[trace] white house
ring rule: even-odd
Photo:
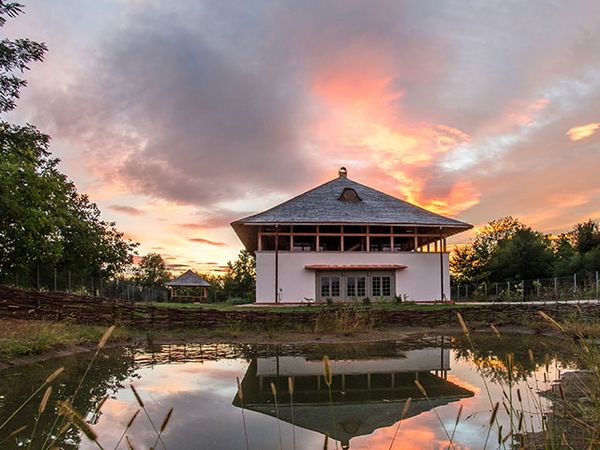
[[[389,299],[400,296],[413,301],[430,301],[450,300],[449,264],[445,238],[469,229],[472,225],[436,214],[349,179],[345,167],[341,167],[338,177],[266,211],[235,221],[231,225],[245,247],[256,255],[256,299],[258,303],[299,303],[309,300],[350,301],[367,297],[372,300]]]

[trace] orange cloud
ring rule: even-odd
[[[573,127],[568,130],[566,134],[572,141],[576,141],[584,139],[594,135],[600,126],[600,122],[595,123],[591,123],[586,125],[581,126]]]

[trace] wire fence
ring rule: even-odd
[[[48,292],[55,291],[133,301],[163,302],[170,300],[170,291],[165,287],[144,286],[136,283],[133,279],[126,276],[109,278],[95,277],[75,271],[58,269],[39,265],[28,271],[12,274],[0,273],[0,284]]]
[[[455,284],[451,286],[451,298],[458,302],[501,302],[550,301],[575,300],[587,300],[600,299],[600,284],[599,271],[593,273],[581,273],[566,277],[558,277],[518,281],[488,282],[465,284]]]

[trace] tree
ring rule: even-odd
[[[462,246],[458,246],[454,251],[451,258],[452,266],[451,268],[454,279],[459,282],[476,282],[489,280],[490,276],[489,263],[500,242],[508,239],[525,226],[517,219],[509,216],[489,222],[478,231],[472,243]]]
[[[597,222],[590,219],[588,221],[576,224],[571,233],[575,248],[582,255],[600,246],[600,230]]]
[[[248,250],[241,250],[238,255],[237,259],[233,262],[229,261],[227,264],[228,268],[226,273],[223,278],[223,287],[224,293],[229,299],[234,298],[246,299],[251,301],[255,299],[256,265],[255,257]]]
[[[554,269],[553,271],[555,276],[567,276],[571,275],[579,270],[581,263],[581,256],[577,251],[572,243],[572,240],[568,234],[561,234],[552,244],[554,255]]]
[[[500,241],[489,262],[490,281],[514,280],[525,280],[551,276],[553,265],[553,255],[548,238],[542,234],[529,228],[523,228],[518,230],[510,237]]]
[[[84,276],[109,277],[121,271],[129,264],[137,244],[127,239],[116,228],[115,223],[102,221],[97,206],[84,195],[78,193],[74,184],[58,170],[59,159],[53,158],[49,150],[50,137],[42,133],[31,125],[19,126],[0,120],[0,274],[26,274],[35,267],[56,267],[70,270]],[[16,75],[29,69],[29,64],[35,61],[42,61],[46,48],[45,44],[23,39],[9,40],[4,38],[0,42],[0,114],[14,109],[21,89],[27,82]],[[22,4],[0,1],[0,27],[4,25],[7,17],[14,17],[22,11]]]
[[[156,253],[149,253],[143,257],[138,267],[136,275],[136,281],[143,286],[157,288],[165,285],[171,278],[171,272],[167,269],[166,264],[161,255]]]

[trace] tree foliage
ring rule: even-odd
[[[171,274],[167,267],[165,262],[161,255],[156,253],[149,253],[143,257],[137,269],[135,278],[137,283],[146,287],[153,287],[155,288],[163,286],[171,279]]]
[[[451,270],[454,281],[459,283],[493,281],[524,280],[556,276],[570,276],[575,273],[591,273],[600,270],[600,227],[592,220],[577,224],[569,232],[554,236],[548,236],[523,225],[518,219],[508,217],[495,220],[480,229],[472,243],[456,247],[451,257]]]
[[[201,274],[202,278],[206,280],[211,286],[209,296],[209,300],[215,302],[251,302],[255,300],[256,264],[255,258],[251,253],[246,250],[241,250],[238,255],[235,261],[228,261],[226,273],[222,275]]]
[[[0,120],[0,274],[25,274],[35,266],[43,265],[69,270],[90,276],[111,276],[123,270],[131,261],[131,255],[137,245],[124,237],[116,228],[114,223],[101,220],[99,208],[85,195],[79,194],[74,184],[58,170],[59,159],[52,157],[49,149],[50,137],[31,125],[19,126]],[[46,50],[45,44],[25,39],[10,40],[5,38],[0,41],[0,115],[15,108],[20,90],[27,82],[19,76],[35,61],[42,61]],[[22,13],[22,4],[0,1],[0,27],[10,18]]]

